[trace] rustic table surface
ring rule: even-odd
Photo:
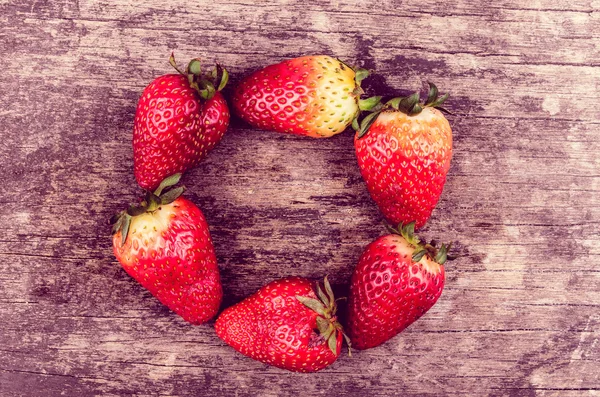
[[[600,396],[600,389],[600,181],[600,2],[560,0],[323,2],[183,1],[0,0],[0,85],[0,154],[2,161],[0,264],[0,396],[110,395],[309,396],[471,395],[476,396]],[[298,55],[327,53],[379,73],[365,82],[369,93],[406,94],[433,79],[443,91],[450,90],[455,154],[443,196],[423,235],[454,242],[456,260],[447,264],[447,284],[440,300],[424,317],[400,335],[380,347],[346,356],[318,374],[293,374],[244,358],[217,338],[212,325],[190,326],[164,307],[124,272],[113,256],[106,219],[140,194],[132,173],[132,127],[137,98],[152,78],[170,71],[167,59],[173,49],[181,62],[193,55],[228,66],[233,84],[254,69]],[[202,164],[184,177],[189,196],[204,212],[210,224],[224,285],[224,307],[235,303],[273,279],[293,274],[316,278],[327,274],[342,294],[363,247],[383,232],[382,219],[359,174],[350,131],[330,139],[316,140],[255,130],[236,119],[223,140]]]

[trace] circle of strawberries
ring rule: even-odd
[[[438,248],[419,239],[414,232],[427,222],[441,195],[452,156],[452,131],[441,106],[449,95],[439,96],[437,87],[431,83],[426,102],[421,102],[419,93],[383,101],[381,95],[365,98],[361,82],[370,74],[367,70],[353,67],[336,58],[320,55],[300,57],[265,67],[244,78],[235,89],[231,101],[237,116],[256,128],[317,138],[326,138],[341,133],[351,126],[356,131],[354,142],[358,164],[369,193],[388,222],[389,233],[377,239],[366,247],[352,275],[347,305],[347,320],[343,326],[337,315],[337,300],[326,276],[322,282],[289,276],[269,283],[244,300],[224,310],[216,319],[215,330],[219,338],[244,355],[267,364],[296,372],[315,372],[333,363],[341,353],[344,339],[349,348],[366,349],[380,345],[395,336],[427,312],[440,297],[445,283],[444,263],[450,246],[443,244]],[[142,93],[136,110],[133,133],[134,172],[137,182],[145,191],[144,198],[112,217],[114,254],[125,270],[164,305],[192,324],[203,324],[217,315],[223,295],[217,260],[206,220],[201,210],[182,195],[184,187],[176,187],[183,173],[197,165],[219,142],[228,128],[230,117],[228,104],[221,92],[230,78],[227,70],[219,65],[208,71],[203,70],[199,59],[192,60],[181,70],[172,54],[169,61],[177,73],[160,76],[149,84]]]

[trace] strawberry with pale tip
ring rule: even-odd
[[[360,98],[364,92],[361,87],[361,83],[370,73],[364,69],[355,69],[340,60],[324,55],[315,55],[296,58],[262,68],[247,77],[236,88],[232,101],[236,113],[245,121],[257,128],[318,138],[326,138],[341,133],[356,120],[361,110],[369,110],[377,104],[382,97]]]
[[[438,98],[438,88],[431,82],[428,98],[424,104],[419,102],[419,92],[407,97],[395,98],[384,104],[377,105],[370,114],[363,119],[360,127],[355,124],[357,130],[354,142],[358,164],[370,194],[387,220],[393,224],[415,222],[417,229],[425,225],[441,196],[452,157],[452,133],[449,123],[440,110],[448,112],[441,106],[448,97],[448,93]]]
[[[173,188],[163,193],[163,190],[176,184],[182,175],[176,174],[164,180],[154,192],[148,191],[144,200],[138,205],[133,205],[113,216],[113,248],[115,256],[126,272],[136,280],[162,303],[192,324],[201,324],[215,316],[219,308],[222,297],[222,289],[216,257],[207,222],[199,208],[190,201],[180,196],[183,192],[183,187]]]

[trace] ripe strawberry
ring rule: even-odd
[[[183,191],[182,187],[173,189],[161,195],[163,189],[177,183],[181,175],[177,174],[164,180],[154,193],[148,192],[145,200],[138,206],[132,206],[114,217],[113,238],[114,254],[126,271],[162,303],[192,324],[201,324],[212,318],[218,311],[222,296],[222,290],[216,258],[207,223],[201,211],[190,201],[179,196]]]
[[[318,283],[314,284],[305,278],[290,277],[271,282],[246,299],[222,312],[215,324],[217,335],[236,350],[253,359],[281,368],[297,372],[315,372],[328,366],[336,360],[341,351],[343,330],[336,317],[336,303],[330,286],[326,277],[324,283],[325,293]]]
[[[430,91],[428,99],[424,105],[420,104],[418,92],[407,98],[396,98],[365,118],[355,136],[355,147],[358,163],[369,192],[385,217],[394,224],[416,221],[416,228],[422,227],[429,218],[441,195],[452,156],[452,133],[449,123],[438,109],[447,98],[448,93],[438,99],[438,92],[436,86],[430,83]]]
[[[230,116],[227,104],[220,91],[226,84],[228,79],[228,72],[218,65],[213,71],[203,75],[200,68],[200,62],[197,58],[190,62],[185,72],[178,69],[172,54],[169,62],[180,73],[164,75],[158,78],[145,88],[139,101],[135,117],[133,137],[134,169],[136,179],[142,188],[153,191],[164,178],[177,173],[181,173],[196,166],[221,139],[228,126]]]
[[[415,223],[404,226],[400,225],[398,229],[390,229],[392,234],[383,236],[371,243],[364,251],[352,276],[348,306],[348,320],[349,334],[353,347],[360,349],[372,348],[383,343],[399,333],[423,315],[436,303],[442,292],[445,281],[444,263],[449,246],[443,244],[438,252],[429,244],[421,245],[418,238],[413,234]]]
[[[369,110],[378,103],[381,97],[359,100],[363,91],[360,87],[360,82],[370,74],[364,69],[355,70],[339,60],[325,55],[318,56],[306,56],[288,60],[281,63],[268,66],[251,74],[240,83],[233,96],[233,105],[238,115],[244,120],[255,127],[282,132],[321,138],[328,137],[343,132],[357,117],[361,110]]]

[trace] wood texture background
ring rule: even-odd
[[[600,1],[512,0],[272,2],[250,1],[0,0],[0,157],[2,164],[0,263],[0,396],[189,395],[226,396],[444,396],[600,396],[600,153]],[[365,83],[370,93],[405,94],[433,79],[443,91],[450,90],[455,153],[445,192],[423,235],[454,241],[456,259],[447,265],[447,286],[435,308],[401,335],[378,348],[341,357],[334,365],[317,374],[294,374],[260,364],[235,353],[215,336],[212,325],[192,327],[164,308],[123,271],[112,255],[107,218],[139,195],[132,172],[131,134],[136,100],[146,84],[170,69],[166,58],[173,49],[181,62],[195,55],[227,65],[235,81],[258,67],[299,55],[327,53],[378,72]],[[368,195],[357,166],[350,132],[322,141],[253,130],[235,119],[224,139],[200,167],[186,175],[187,195],[206,213],[218,255],[226,295],[224,306],[237,302],[270,280],[292,274],[318,278],[327,273],[342,295],[363,247],[383,232],[380,215]]]

